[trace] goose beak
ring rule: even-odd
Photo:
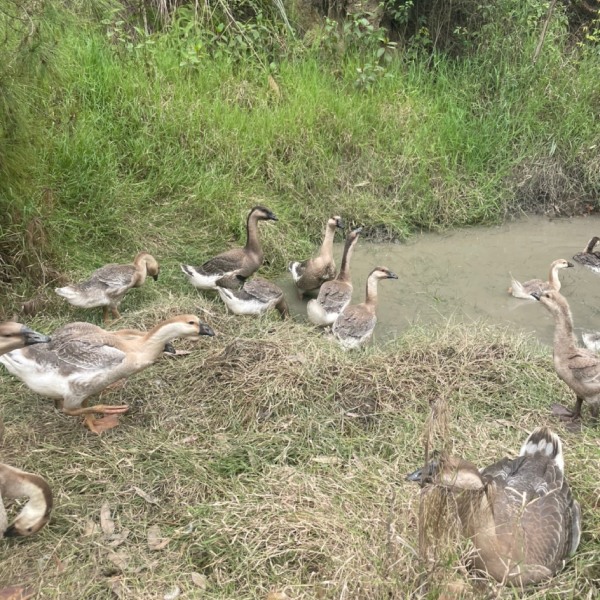
[[[152,277],[154,281],[158,281],[158,273],[154,275],[152,275]]]
[[[567,262],[567,267],[573,267],[575,266],[572,262],[568,261]]]
[[[540,300],[540,293],[538,292],[534,292],[530,294],[532,297],[538,301]]]
[[[168,342],[169,343],[166,343],[163,349],[163,352],[166,353],[175,355],[177,352],[175,348],[172,343]]]
[[[406,480],[408,481],[420,483],[422,487],[426,483],[433,482],[433,477],[438,468],[438,463],[436,460],[432,460],[425,468],[420,468],[411,473],[406,476]]]
[[[424,469],[420,468],[405,476],[406,481],[417,482],[421,482],[422,478],[423,470]]]
[[[395,273],[391,272],[389,272],[387,276],[388,279],[398,279],[398,277]]]
[[[341,218],[336,220],[336,227],[340,229],[344,229],[344,225],[345,226],[343,221]]]
[[[46,343],[50,342],[51,338],[45,335],[32,330],[24,326],[21,330],[26,345],[30,345],[38,343]]]
[[[268,218],[269,220],[278,221],[278,219],[274,213],[270,212],[268,214]]]
[[[362,226],[352,230],[352,232],[350,233],[358,235],[359,234],[363,231],[363,227]]]
[[[209,326],[207,324],[201,323],[199,325],[199,335],[214,336],[215,334],[214,330]]]

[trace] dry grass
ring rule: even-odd
[[[217,303],[191,293],[144,310],[129,310],[120,326],[146,326],[178,312],[197,312],[215,328],[218,337],[177,346],[193,350],[189,356],[162,360],[105,399],[111,403],[128,403],[132,408],[119,427],[98,437],[86,432],[76,420],[55,412],[50,401],[36,396],[2,372],[2,415],[7,426],[2,451],[6,462],[44,475],[51,483],[57,500],[51,524],[31,539],[3,540],[0,586],[29,581],[43,598],[163,598],[180,590],[180,598],[244,599],[267,598],[268,592],[284,592],[290,598],[365,599],[451,597],[487,594],[491,597],[590,597],[597,595],[600,555],[599,483],[600,451],[597,429],[585,427],[581,435],[566,431],[548,415],[551,401],[572,401],[553,373],[547,352],[496,329],[451,327],[441,331],[415,331],[389,345],[354,354],[340,351],[324,337],[303,324],[268,318],[258,320],[228,317]],[[579,553],[555,580],[524,595],[486,583],[477,583],[457,559],[467,544],[427,559],[419,556],[419,488],[404,481],[404,475],[424,462],[424,445],[456,452],[482,466],[506,454],[515,455],[528,431],[545,422],[556,428],[564,440],[568,475],[583,509],[584,531]],[[40,318],[31,325],[46,332],[58,323]],[[155,526],[168,542],[157,550]]]

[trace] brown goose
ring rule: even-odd
[[[307,305],[307,311],[308,319],[317,326],[325,326],[333,324],[340,314],[350,303],[353,290],[350,273],[350,262],[353,251],[362,230],[361,226],[347,234],[340,271],[334,280],[325,282],[320,288],[318,297],[309,301]]]
[[[162,353],[167,343],[179,337],[196,339],[202,335],[214,335],[212,329],[199,321],[195,315],[182,315],[165,320],[141,335],[133,335],[130,331],[111,333],[88,323],[75,323],[67,325],[55,333],[50,343],[13,351],[0,357],[0,361],[6,366],[10,373],[21,379],[33,391],[42,395],[59,400],[59,405],[64,413],[72,416],[83,415],[87,426],[97,434],[118,424],[114,417],[95,421],[92,414],[99,413],[111,416],[121,414],[129,410],[127,405],[116,406],[98,405],[87,407],[86,402],[88,398],[100,392],[114,382],[128,377],[150,366]]]
[[[367,281],[365,302],[357,305],[348,305],[341,313],[334,323],[332,328],[333,336],[344,349],[352,349],[360,347],[370,339],[376,324],[377,284],[380,279],[398,279],[397,275],[385,267],[376,267],[369,276]]]
[[[60,288],[56,288],[55,292],[66,299],[72,305],[83,308],[103,307],[103,315],[105,323],[109,321],[108,308],[112,313],[114,319],[120,318],[118,307],[124,296],[130,289],[142,286],[148,275],[157,281],[159,272],[159,266],[155,258],[146,252],[140,252],[135,258],[132,264],[108,264],[94,271],[89,279],[83,282]]]
[[[263,253],[258,236],[258,222],[262,220],[270,220],[277,221],[275,214],[267,208],[260,206],[254,206],[247,217],[247,241],[245,247],[232,249],[220,254],[197,267],[189,265],[180,265],[183,272],[188,278],[191,284],[199,289],[217,289],[217,285],[236,288],[242,282],[258,270],[263,261]]]
[[[570,417],[574,419],[580,418],[583,400],[589,402],[593,417],[597,417],[600,404],[600,357],[590,350],[578,347],[574,333],[572,316],[568,302],[559,292],[552,290],[541,294],[535,293],[531,295],[544,305],[554,317],[555,323],[553,360],[557,374],[575,393],[577,398],[574,412],[558,404],[553,405],[553,411],[556,415]]]
[[[306,293],[319,289],[324,282],[331,280],[335,277],[336,269],[333,257],[333,244],[336,228],[342,229],[344,225],[341,216],[333,216],[327,222],[324,238],[318,256],[301,262],[297,261],[288,263],[288,269],[292,276],[298,290],[300,298]]]
[[[53,500],[51,489],[44,479],[32,473],[25,472],[10,466],[0,463],[0,538],[4,536],[26,536],[37,532],[49,521]],[[24,497],[30,498],[16,517],[14,521],[9,527],[3,501],[17,499]]]
[[[425,502],[439,495],[452,495],[463,535],[472,541],[474,548],[473,562],[476,569],[486,572],[496,580],[518,586],[523,586],[540,582],[554,576],[564,565],[564,561],[575,552],[579,544],[581,529],[579,504],[573,498],[564,474],[564,462],[561,440],[548,427],[540,427],[533,431],[522,446],[519,456],[514,459],[504,458],[480,472],[474,464],[455,457],[445,457],[407,476],[408,480],[427,484],[423,490]]]
[[[600,237],[594,236],[590,240],[584,250],[573,256],[573,260],[585,266],[595,272],[600,274],[600,252],[594,252],[594,248],[600,240]]]
[[[563,259],[558,259],[553,262],[550,267],[549,278],[547,282],[540,279],[534,279],[521,283],[517,281],[513,278],[511,282],[511,286],[507,291],[517,298],[532,300],[531,294],[534,292],[540,293],[552,289],[559,291],[562,286],[558,277],[558,269],[575,267],[572,263]]]
[[[0,463],[0,539],[4,536],[27,535],[37,532],[48,522],[52,504],[52,493],[47,483],[40,477]],[[2,322],[0,326],[0,355],[29,345],[49,342],[50,338],[34,331],[16,322]],[[13,524],[9,526],[4,504],[5,499],[10,500],[28,496],[29,500],[17,516]],[[0,421],[0,441],[3,433],[3,425]]]
[[[283,319],[289,317],[289,310],[283,292],[279,286],[261,277],[254,277],[243,284],[238,290],[230,287],[217,287],[219,294],[225,304],[232,313],[238,315],[261,315],[272,308],[276,308]]]

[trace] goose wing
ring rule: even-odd
[[[207,261],[203,265],[194,268],[200,273],[206,275],[220,275],[233,272],[238,271],[244,266],[245,258],[244,250],[240,248],[236,248],[222,253]]]
[[[334,334],[342,339],[347,338],[362,338],[371,333],[375,326],[376,322],[376,316],[365,309],[364,305],[355,305],[347,307],[335,322],[332,329]]]
[[[591,351],[584,349],[579,349],[576,353],[568,357],[568,366],[574,377],[579,380],[584,381],[589,381],[596,380],[600,385],[600,357]]]
[[[325,283],[321,288],[317,300],[326,312],[339,312],[345,308],[351,300],[352,296],[352,288],[347,285],[334,284],[337,282],[330,282],[329,284]]]
[[[92,275],[89,281],[95,284],[103,284],[108,288],[117,290],[130,288],[133,283],[136,270],[133,265],[129,265],[109,264],[95,271]]]
[[[243,286],[242,290],[252,297],[261,302],[266,303],[281,297],[283,295],[283,291],[275,284],[263,278],[258,277],[246,282]]]

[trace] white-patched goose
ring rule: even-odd
[[[597,244],[600,240],[600,237],[594,236],[590,240],[582,252],[576,253],[572,259],[595,272],[600,274],[600,252],[595,252],[594,249]]]
[[[558,275],[558,269],[571,268],[575,266],[570,262],[563,259],[558,259],[551,264],[550,268],[548,281],[544,281],[540,279],[534,279],[521,283],[513,278],[511,282],[511,286],[507,291],[517,298],[533,300],[531,293],[541,293],[553,289],[559,292],[561,285]]]
[[[360,347],[371,338],[377,321],[376,313],[377,299],[377,284],[380,279],[398,279],[397,275],[385,267],[376,267],[370,274],[367,280],[365,302],[357,305],[348,305],[341,313],[334,323],[332,328],[333,336],[344,349],[352,349]]]
[[[581,532],[580,509],[578,502],[574,500],[564,474],[564,458],[560,438],[545,426],[533,431],[521,448],[520,454],[516,459],[505,458],[480,471],[471,463],[455,457],[444,457],[407,476],[410,481],[422,482],[424,502],[434,501],[449,494],[459,518],[462,534],[474,545],[473,561],[475,568],[485,572],[498,581],[520,586],[538,583],[555,575],[564,565],[565,560],[575,552],[578,546]],[[437,513],[434,527],[442,528],[449,522]]]
[[[336,269],[333,257],[333,244],[336,228],[342,229],[344,225],[341,216],[334,216],[327,220],[324,238],[319,253],[316,257],[300,262],[301,261],[289,262],[288,268],[296,285],[300,298],[306,293],[314,291],[319,289],[324,282],[332,280],[335,277]]]
[[[352,298],[353,287],[350,272],[350,262],[353,251],[362,229],[360,226],[347,235],[343,253],[340,271],[334,280],[325,282],[321,287],[317,298],[309,301],[307,305],[307,313],[309,321],[316,325],[321,327],[333,324],[340,314],[349,304]]]
[[[140,252],[135,258],[132,264],[108,264],[94,271],[89,279],[83,282],[55,289],[56,293],[67,300],[72,305],[83,308],[103,307],[103,316],[106,323],[109,319],[109,307],[115,319],[120,317],[118,307],[125,294],[131,289],[143,285],[148,275],[157,280],[159,272],[159,266],[155,258],[146,252]]]
[[[250,212],[247,219],[247,241],[245,247],[232,249],[220,254],[197,267],[189,265],[181,265],[182,272],[188,277],[190,283],[198,289],[217,289],[218,285],[225,287],[238,287],[240,282],[248,278],[257,271],[262,264],[264,257],[258,235],[258,222],[266,220],[278,221],[276,215],[266,207],[256,205]]]
[[[73,416],[84,415],[86,425],[96,433],[115,426],[118,422],[114,418],[94,420],[93,414],[119,415],[129,410],[127,405],[116,406],[98,405],[87,408],[86,403],[88,398],[100,392],[112,383],[132,375],[148,367],[160,356],[168,342],[180,337],[197,339],[200,335],[214,335],[213,330],[193,315],[181,315],[163,321],[142,335],[111,333],[88,323],[72,323],[55,332],[51,342],[13,351],[0,357],[1,361],[12,374],[24,381],[31,390],[44,396],[60,400],[59,404],[64,413]]]
[[[231,312],[237,315],[261,315],[272,308],[276,308],[283,319],[289,316],[289,310],[282,289],[275,284],[261,277],[256,277],[247,281],[238,289],[227,287],[217,287],[218,291],[221,298]]]

